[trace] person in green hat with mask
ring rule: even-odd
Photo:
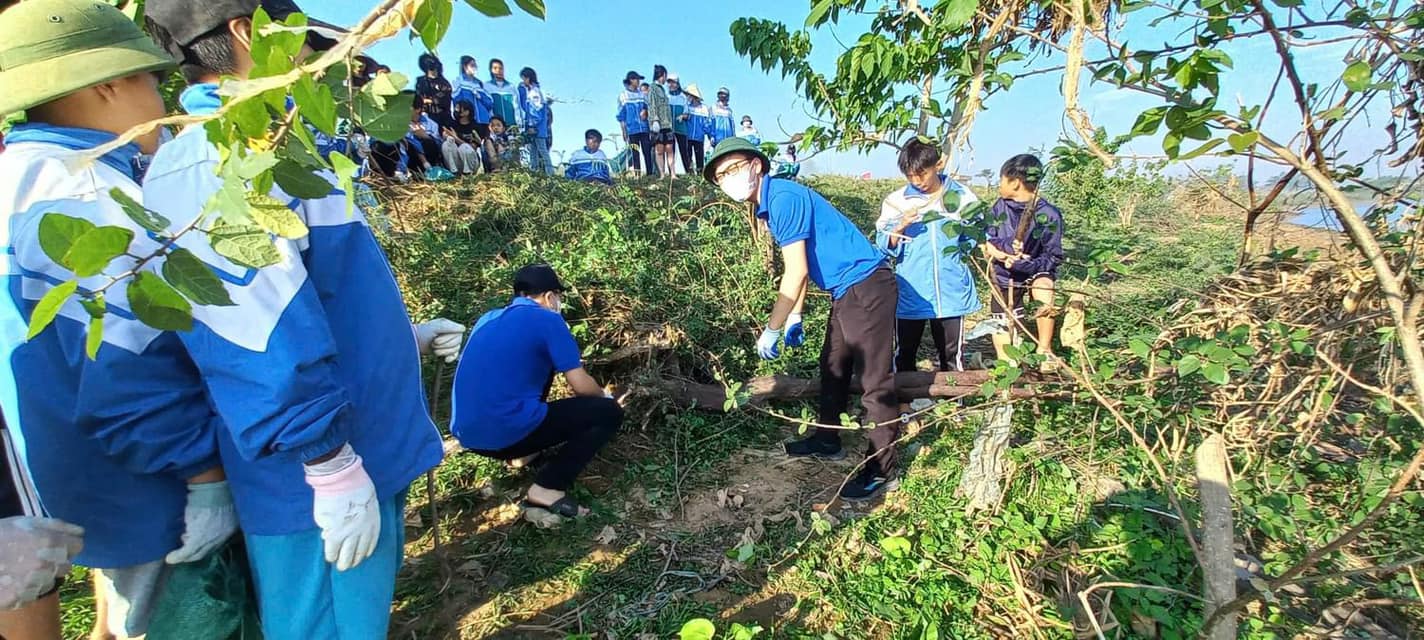
[[[867,458],[858,474],[841,489],[842,499],[867,500],[882,492],[896,467],[896,448],[901,425],[894,376],[897,289],[895,277],[884,256],[855,225],[818,193],[795,181],[771,178],[769,159],[754,145],[743,138],[730,138],[718,144],[703,171],[703,176],[735,201],[751,203],[757,218],[764,221],[782,252],[784,268],[778,298],[756,347],[763,360],[779,357],[783,329],[787,346],[799,346],[805,342],[802,314],[808,280],[830,293],[833,301],[820,358],[821,378],[819,424],[839,425],[849,403],[851,375],[859,372],[864,390],[862,400],[869,422]],[[843,456],[839,429],[821,427],[810,437],[784,445],[788,456],[837,459]]]
[[[157,74],[176,66],[130,19],[109,4],[92,0],[27,0],[0,11],[0,115],[23,112],[27,122],[12,129],[0,161],[0,237],[7,249],[8,304],[0,305],[0,404],[6,420],[5,433],[44,512],[83,529],[82,548],[74,563],[105,570],[105,598],[111,605],[107,631],[132,637],[145,633],[153,596],[160,591],[170,564],[199,560],[219,547],[236,531],[236,514],[218,462],[216,416],[203,398],[202,379],[180,375],[193,367],[174,334],[145,327],[129,311],[126,274],[139,266],[135,258],[118,258],[99,273],[80,277],[55,254],[54,238],[41,233],[46,215],[58,214],[81,221],[68,226],[135,226],[110,195],[112,189],[140,201],[135,158],[156,151],[159,133],[155,130],[92,161],[82,156],[130,128],[165,115]],[[45,295],[61,284],[76,282],[80,291],[94,291],[116,279],[106,290],[102,340],[93,359],[84,354],[91,316],[74,297],[63,303],[48,328],[27,340],[27,322]],[[11,640],[59,637],[57,599],[51,594],[19,613],[0,614],[0,635]],[[132,253],[146,256],[161,245],[139,232]]]

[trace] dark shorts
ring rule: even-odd
[[[993,317],[1006,317],[1006,311],[1002,301],[1007,302],[1012,311],[1014,318],[1024,318],[1024,301],[1031,291],[1032,283],[1040,277],[1045,277],[1056,283],[1056,273],[1050,272],[1042,272],[1035,274],[1022,283],[1015,283],[1012,288],[1012,295],[1010,295],[1010,288],[994,284],[997,294],[990,297],[990,312]]]
[[[1023,302],[1029,287],[1016,285],[1010,288],[995,284],[995,291],[990,298],[990,312],[992,317],[1001,318],[1007,317],[1008,312],[1005,308],[1005,303],[1012,311],[1013,317],[1023,319],[1024,311]]]
[[[655,144],[673,144],[676,140],[672,129],[663,129],[659,131],[651,134],[651,141]]]

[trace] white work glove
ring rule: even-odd
[[[447,362],[453,362],[459,357],[465,330],[464,326],[444,318],[440,318],[415,326],[415,330],[421,355],[433,355],[443,358]]]
[[[358,565],[373,553],[379,540],[381,525],[381,515],[374,485],[364,469],[361,459],[347,443],[331,461],[304,465],[306,483],[314,490],[313,514],[324,544],[324,557],[327,562],[335,564],[338,571],[344,571]]]
[[[180,564],[201,560],[220,548],[238,529],[237,517],[227,481],[189,484],[184,516],[185,529],[181,539],[181,546],[168,554],[164,560],[169,564]]]
[[[15,609],[36,599],[53,588],[59,578],[68,574],[71,561],[82,550],[84,530],[80,527],[54,519],[35,517],[12,517],[0,519],[0,611]]]
[[[768,327],[762,333],[757,342],[757,352],[762,359],[769,360],[776,359],[780,354],[780,348],[779,343],[782,331]]]

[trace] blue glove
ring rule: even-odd
[[[779,343],[781,331],[777,329],[766,328],[761,335],[757,342],[757,352],[762,359],[771,360],[779,357],[780,353]]]
[[[785,337],[784,342],[787,347],[801,347],[805,342],[805,335],[802,323],[803,319],[801,314],[793,313],[788,316],[785,328]]]

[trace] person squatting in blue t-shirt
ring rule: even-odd
[[[763,359],[776,359],[783,328],[787,346],[801,346],[805,340],[801,314],[808,280],[830,293],[833,301],[821,355],[820,424],[836,425],[848,406],[852,372],[860,372],[864,391],[862,400],[868,419],[876,425],[868,433],[867,459],[860,473],[843,487],[840,495],[847,500],[867,500],[881,491],[897,464],[895,445],[901,427],[894,376],[896,281],[884,257],[849,219],[816,192],[797,182],[769,177],[771,165],[767,157],[749,141],[735,137],[718,144],[702,175],[736,201],[753,203],[757,218],[764,220],[782,252],[784,267],[779,296],[756,348]],[[838,429],[822,427],[808,438],[785,444],[787,455],[836,459],[844,456]]]
[[[564,287],[551,267],[541,264],[522,267],[514,276],[514,298],[507,306],[490,311],[478,320],[462,354],[453,385],[451,431],[463,446],[479,454],[505,461],[521,459],[563,444],[539,472],[524,498],[524,506],[544,509],[568,519],[589,514],[566,494],[579,474],[615,435],[625,416],[621,404],[587,373],[581,360],[580,349],[562,315]],[[550,402],[547,397],[556,374],[562,374],[575,397]]]

